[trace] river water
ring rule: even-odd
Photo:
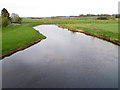
[[[10,56],[3,59],[0,63],[2,63],[3,83],[3,88],[117,88],[118,86],[118,46],[113,44],[106,41],[101,40],[94,37],[88,36],[81,33],[73,32],[66,30],[68,29],[59,28],[58,26],[54,25],[40,25],[35,27],[33,27],[37,30],[47,37],[47,38],[36,44],[22,51],[20,51]]]

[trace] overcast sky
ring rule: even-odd
[[[72,15],[87,14],[117,14],[118,12],[118,1],[120,0],[0,0],[0,10],[2,10],[2,8],[6,8],[10,14],[13,13],[15,13],[22,17],[39,17],[56,16],[68,16]]]

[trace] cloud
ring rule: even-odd
[[[21,16],[34,16],[38,17],[51,16],[62,16],[60,15],[64,16],[75,15],[91,13],[92,14],[96,14],[107,13],[109,14],[118,13],[118,1],[120,0],[1,0],[0,3],[1,3],[0,8],[1,9],[5,7],[10,13],[14,13],[14,12],[20,15]]]

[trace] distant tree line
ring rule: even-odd
[[[11,23],[19,23],[20,24],[22,20],[17,14],[13,13],[11,14],[11,18],[9,13],[4,7],[1,12],[2,23],[2,27],[5,27],[11,25]]]
[[[83,14],[78,15],[81,16],[115,16],[116,18],[120,18],[120,14],[111,14],[113,15],[107,14],[100,14],[94,15],[96,14],[89,14],[85,15]]]
[[[83,15],[85,14],[81,14],[78,16],[69,16],[72,17],[97,17],[98,20],[106,20],[111,19],[120,18],[120,14],[111,14],[113,15],[107,14],[96,14],[98,15],[93,14],[89,14]]]

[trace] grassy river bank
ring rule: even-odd
[[[27,20],[23,20],[22,24],[18,25],[13,25],[9,27],[2,28],[2,55],[6,55],[20,50],[36,43],[41,40],[45,38],[46,37],[35,30],[34,31],[33,26],[44,24],[55,24],[59,26],[64,28],[68,28],[69,30],[74,31],[82,32],[89,35],[95,36],[99,38],[104,39],[113,43],[120,45],[119,37],[118,26],[118,21],[116,20],[33,20],[35,19],[31,20],[25,19]],[[14,52],[11,52],[12,51]]]

